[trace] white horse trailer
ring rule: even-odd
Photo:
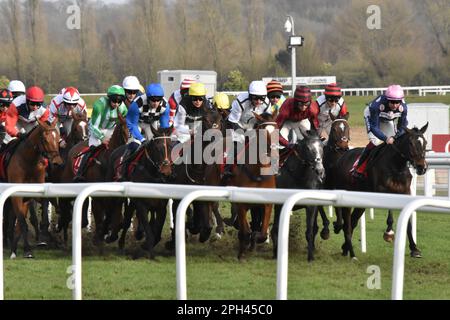
[[[203,70],[163,70],[157,72],[158,76],[158,81],[163,86],[166,99],[168,99],[173,92],[179,89],[180,85],[183,80],[187,78],[191,78],[198,82],[204,83],[207,91],[207,97],[209,98],[213,97],[216,91],[217,85],[217,72],[213,71]]]

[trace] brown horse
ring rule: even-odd
[[[6,174],[6,182],[11,183],[45,183],[45,173],[49,160],[51,164],[60,165],[62,161],[59,151],[59,133],[56,127],[56,123],[51,124],[38,120],[38,124],[25,138],[19,141],[10,142],[15,145],[14,149],[5,172]],[[8,234],[11,246],[11,259],[16,257],[18,241],[20,240],[20,236],[23,235],[24,243],[24,257],[32,259],[33,255],[28,240],[28,228],[26,219],[29,208],[29,201],[21,197],[12,197],[11,202],[14,215],[9,217],[9,221]],[[18,222],[15,235],[14,229],[16,218]],[[10,152],[7,148],[6,152]]]
[[[102,144],[92,151],[91,156],[86,169],[85,176],[87,182],[106,182],[105,178],[108,166],[109,159],[113,151],[118,147],[125,144],[129,137],[129,132],[127,127],[125,118],[118,112],[118,123],[115,128],[110,140],[108,146]],[[95,198],[92,202],[92,212],[94,216],[96,228],[94,239],[94,243],[101,243],[106,232],[104,224],[105,206],[103,202],[109,200],[101,198]],[[70,149],[68,156],[67,163],[64,169],[61,182],[71,183],[74,176],[74,163],[78,158],[88,147],[88,141],[82,141]],[[68,225],[71,220],[71,200],[66,198],[60,202],[61,215],[58,224],[57,231],[64,230],[64,241],[67,242],[67,233]],[[87,215],[86,215],[88,203],[86,201],[83,207],[83,226],[87,226]]]
[[[228,180],[228,185],[240,187],[271,188],[276,188],[275,170],[273,165],[272,150],[278,148],[278,141],[273,140],[272,134],[278,127],[275,121],[276,115],[265,113],[260,115],[253,113],[256,121],[252,135],[242,151],[237,156],[238,164],[232,168],[233,176]],[[239,203],[234,205],[238,217],[239,227],[238,235],[240,244],[239,249],[238,258],[242,259],[245,253],[248,248],[253,249],[256,243],[262,243],[266,241],[268,234],[268,230],[273,204],[256,205],[243,203]],[[247,214],[248,210],[252,210],[252,228],[247,219]],[[255,150],[258,155],[256,161],[248,161],[255,156]],[[246,157],[244,163],[240,165],[240,156]]]
[[[362,151],[362,148],[357,148],[347,151],[338,161],[336,167],[340,169],[336,171],[335,188],[358,191],[378,192],[402,194],[410,194],[410,188],[412,176],[408,167],[408,162],[415,168],[418,175],[424,175],[427,169],[427,164],[425,159],[426,141],[424,134],[429,123],[420,129],[416,128],[411,129],[405,128],[405,133],[397,138],[393,145],[382,144],[373,149],[371,152],[367,166],[367,177],[365,181],[357,181],[351,175],[350,170]],[[358,221],[365,209],[363,208],[355,208],[352,214],[351,208],[342,208],[342,216],[344,220],[343,228],[345,241],[342,247],[342,252],[344,256],[350,254],[351,259],[355,257],[351,240],[353,231],[356,228]],[[407,230],[410,248],[412,257],[420,257],[421,254],[414,241],[411,230],[411,224],[409,221]],[[393,224],[392,212],[390,212],[388,219],[391,229]]]

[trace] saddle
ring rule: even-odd
[[[84,155],[89,152],[89,146],[84,147],[78,154],[74,156],[74,158],[72,169],[75,176],[76,175],[79,169],[81,161]],[[90,167],[96,160],[101,152],[106,148],[104,144],[101,144],[94,149],[93,152],[91,152],[87,161],[86,168]]]
[[[122,159],[122,157],[120,157],[116,160],[113,180],[118,182],[118,178],[120,175],[121,167],[126,164],[126,171],[128,178],[133,173],[136,167],[141,159],[144,155],[145,149],[146,148],[142,147],[132,154],[130,155],[128,159]]]

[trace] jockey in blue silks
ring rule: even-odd
[[[166,128],[170,127],[169,122],[169,115],[170,109],[168,104],[164,97],[164,91],[160,83],[152,83],[146,87],[146,94],[138,97],[130,104],[126,118],[127,126],[131,136],[127,144],[126,150],[122,158],[124,163],[122,164],[120,172],[118,176],[118,180],[121,181],[125,180],[127,164],[131,161],[132,155],[144,141],[153,139],[153,134],[152,129],[157,130],[160,128]]]

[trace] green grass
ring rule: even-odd
[[[354,239],[355,252],[359,260],[353,261],[339,253],[344,236],[332,234],[328,241],[317,240],[316,260],[311,264],[306,261],[306,242],[304,238],[305,215],[302,209],[291,217],[288,290],[288,299],[390,299],[392,274],[393,245],[382,240],[386,217],[386,210],[376,211],[375,220],[367,222],[367,254],[360,253],[359,229],[355,232]],[[276,292],[276,260],[272,260],[272,245],[262,244],[242,262],[237,261],[237,232],[229,227],[221,240],[201,244],[193,238],[187,241],[187,287],[188,299],[274,299]],[[150,261],[143,257],[135,260],[131,257],[138,251],[138,244],[128,242],[127,255],[118,255],[115,243],[105,248],[103,255],[99,255],[88,239],[84,239],[83,258],[83,299],[176,299],[176,276],[175,257],[168,254],[162,244],[168,239],[167,224],[163,241],[156,247],[157,261]],[[450,299],[450,249],[448,241],[449,218],[441,214],[418,213],[418,242],[425,258],[419,259],[406,258],[404,299]],[[69,275],[65,272],[71,264],[71,253],[58,250],[35,250],[36,259],[32,260],[22,259],[8,260],[9,252],[5,249],[5,299],[71,299],[71,291],[65,286]],[[381,290],[370,290],[365,286],[368,278],[367,267],[377,265],[381,270]],[[223,216],[228,216],[229,212],[222,207]]]

